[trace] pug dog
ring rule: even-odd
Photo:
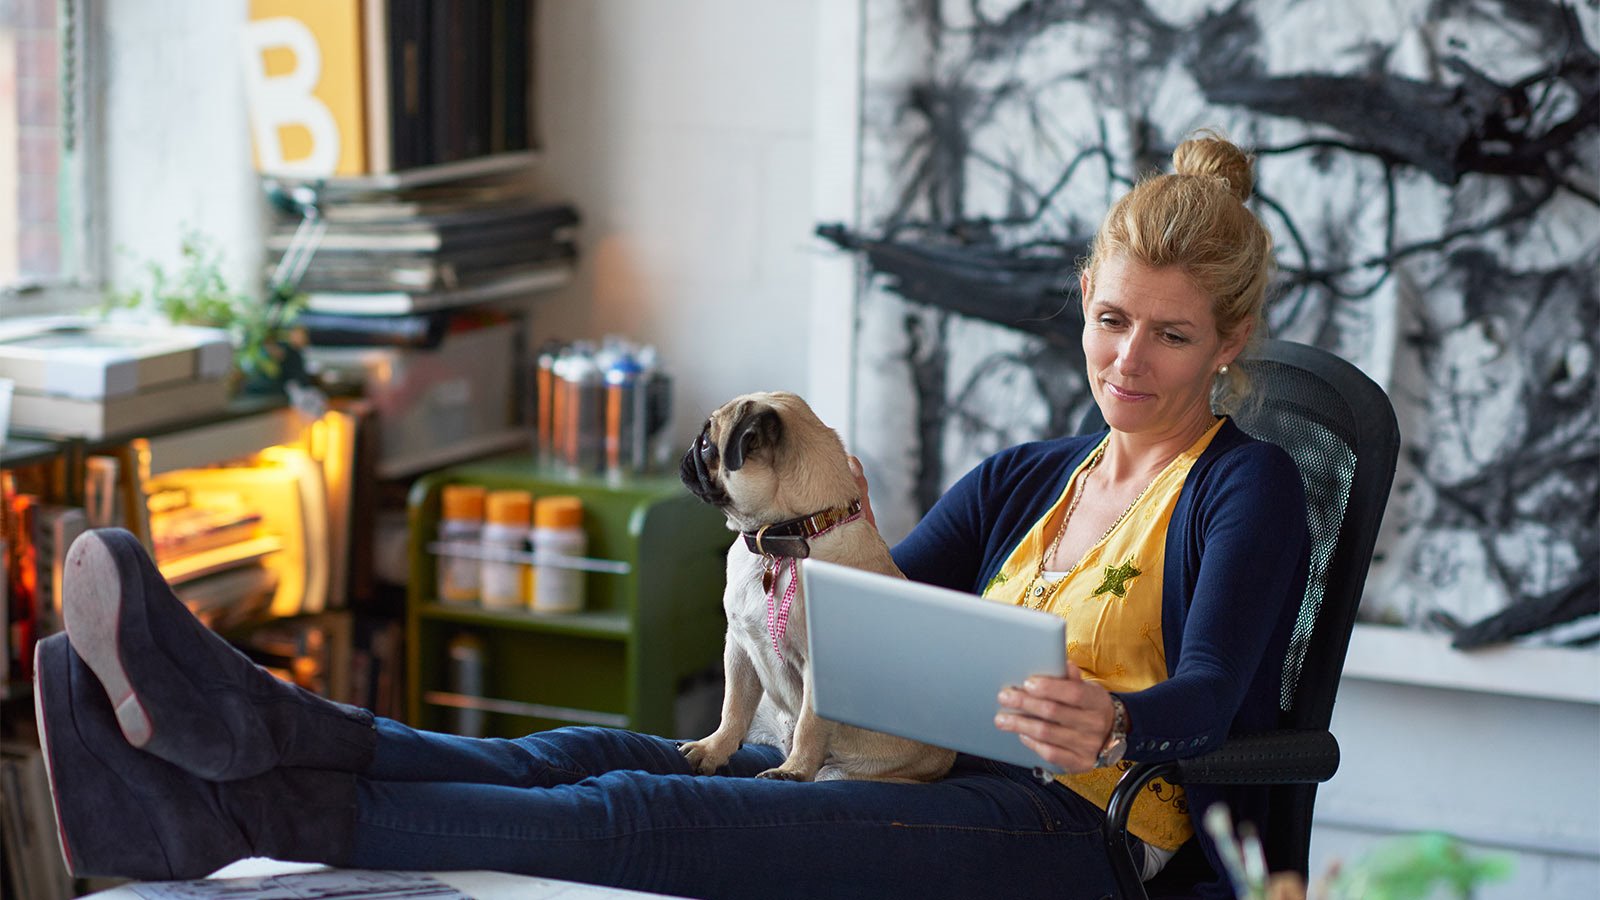
[[[841,439],[795,393],[773,392],[740,395],[714,411],[683,458],[680,477],[691,492],[725,513],[729,529],[739,533],[728,552],[724,603],[728,625],[724,651],[725,693],[719,727],[710,736],[679,747],[698,774],[713,775],[746,740],[779,746],[787,753],[783,764],[756,777],[801,781],[845,779],[915,782],[936,780],[950,770],[954,751],[818,718],[813,709],[813,679],[809,663],[804,598],[797,571],[810,557],[903,578],[880,535],[862,513],[861,498]]]

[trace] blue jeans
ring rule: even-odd
[[[1102,810],[1058,784],[1043,785],[1020,767],[962,755],[947,778],[935,783],[906,785],[856,781],[794,783],[750,777],[782,761],[778,748],[747,745],[731,759],[725,776],[694,776],[673,741],[615,729],[567,728],[513,740],[468,738],[425,732],[380,718],[376,756],[358,779],[357,824],[351,866],[374,869],[497,870],[696,897],[764,898],[803,897],[1101,898],[1115,893],[1101,835]]]

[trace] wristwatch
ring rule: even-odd
[[[1096,768],[1108,767],[1116,764],[1123,758],[1127,747],[1128,716],[1125,706],[1118,696],[1112,695],[1111,700],[1113,706],[1114,718],[1110,733],[1095,761]]]

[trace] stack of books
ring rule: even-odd
[[[187,475],[196,480],[195,491],[184,487],[151,487],[148,498],[150,535],[154,559],[179,598],[208,627],[219,631],[241,622],[264,617],[272,602],[280,579],[268,558],[285,549],[285,540],[265,527],[265,518],[259,509],[268,499],[258,496],[250,500],[227,483],[206,485],[197,473]],[[183,484],[182,473],[172,480]]]
[[[10,425],[12,431],[55,437],[76,437],[95,440],[205,415],[225,407],[230,395],[233,352],[227,333],[220,329],[107,321],[85,316],[20,318],[0,325],[0,377],[14,381]]]
[[[371,345],[436,346],[442,338],[449,310],[495,301],[518,299],[565,284],[570,279],[577,253],[573,234],[580,218],[573,205],[540,200],[524,181],[520,167],[507,168],[504,158],[489,158],[388,176],[341,178],[290,189],[302,197],[307,186],[315,190],[320,237],[296,236],[304,219],[297,206],[282,206],[267,242],[269,264],[277,271],[284,256],[310,252],[297,285],[308,301],[297,322],[314,346]]]
[[[575,255],[572,232],[579,218],[572,206],[539,198],[526,181],[538,147],[535,108],[535,0],[251,0],[243,44],[255,166],[285,201],[267,243],[272,282],[309,295],[299,323],[312,345],[433,347],[441,343],[452,308],[520,298],[568,281]],[[301,228],[306,208],[315,206],[316,225]]]

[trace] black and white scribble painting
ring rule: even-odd
[[[860,299],[855,441],[872,474],[880,524],[891,542],[904,534],[941,492],[985,455],[1011,443],[1073,431],[1087,403],[1074,268],[1105,209],[1145,171],[1168,167],[1172,148],[1194,129],[1214,126],[1257,152],[1258,211],[1276,239],[1280,274],[1267,315],[1272,335],[1321,345],[1353,361],[1389,391],[1402,424],[1402,458],[1362,611],[1364,619],[1453,632],[1461,645],[1510,639],[1593,644],[1600,620],[1600,64],[1596,0],[1235,0],[866,0],[861,226],[823,232],[862,253],[871,275]]]

